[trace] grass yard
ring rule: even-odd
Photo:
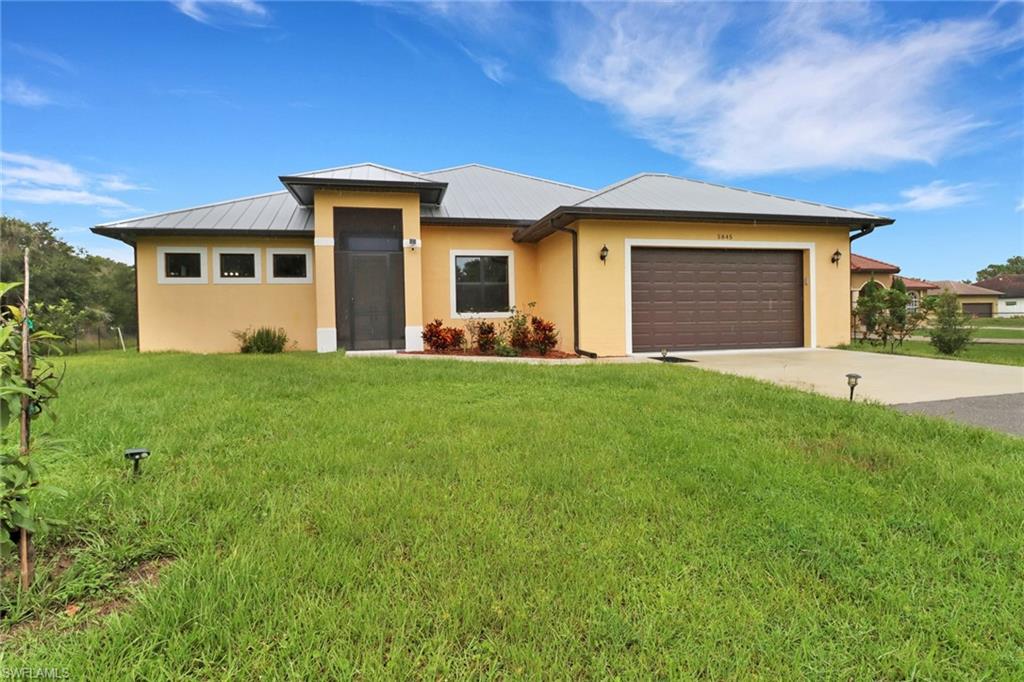
[[[38,592],[26,597],[3,587],[0,668],[63,668],[75,679],[445,677],[871,679],[1024,677],[1024,440],[690,368],[660,364],[541,366],[289,354],[281,356],[108,355],[70,358],[55,434],[65,440],[67,453],[44,462],[67,497],[46,505],[70,524],[39,539],[43,567]],[[121,448],[142,445],[154,450],[139,481],[130,481]],[[169,557],[155,581],[129,580],[133,569]]]
[[[1015,327],[1024,328],[1024,316],[1018,316],[1016,317],[1004,317],[982,318],[974,318],[973,324],[978,327]]]
[[[994,344],[972,343],[966,349],[956,356],[948,356],[940,353],[926,340],[907,340],[895,350],[895,354],[997,364],[1024,366],[1024,344]],[[866,343],[855,343],[838,347],[839,349],[868,352],[889,353],[888,349]]]
[[[1013,329],[977,327],[974,334],[974,338],[1003,339],[1017,339],[1024,340],[1024,328]],[[916,337],[928,338],[928,330],[922,330],[915,334]]]

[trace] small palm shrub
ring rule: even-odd
[[[240,344],[240,352],[245,353],[279,353],[284,351],[288,341],[287,333],[281,328],[260,327],[254,330],[250,328],[243,331],[236,331],[232,333]]]

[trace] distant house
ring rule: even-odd
[[[858,296],[872,286],[880,286],[884,288],[892,288],[893,280],[902,269],[897,265],[889,263],[857,254],[851,254],[850,267],[851,305],[856,303]],[[910,302],[907,308],[916,309],[924,295],[930,290],[936,287],[935,283],[919,279],[900,276],[910,296]]]
[[[962,311],[976,317],[993,317],[1000,295],[999,291],[971,284],[949,280],[940,280],[933,283],[935,287],[929,290],[929,294],[940,294],[946,291],[950,291],[956,294]]]
[[[997,314],[1001,316],[1024,316],[1024,274],[1014,274],[1012,275],[1003,275],[978,281],[975,285],[999,292],[999,297],[997,303]]]

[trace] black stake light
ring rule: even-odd
[[[140,475],[141,471],[141,461],[150,456],[150,450],[143,448],[132,448],[124,450],[124,458],[132,462],[133,466],[133,475],[136,476]]]
[[[854,397],[854,392],[859,380],[861,377],[861,375],[854,373],[846,373],[847,381],[848,385],[850,389],[850,401],[853,401]]]

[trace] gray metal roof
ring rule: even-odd
[[[97,225],[93,231],[129,241],[135,233],[221,233],[283,235],[313,233],[312,189],[319,186],[337,186],[419,192],[422,198],[421,215],[424,223],[456,223],[518,225],[517,241],[536,241],[550,234],[556,227],[586,216],[636,218],[655,217],[714,220],[741,219],[843,224],[857,226],[891,224],[890,219],[862,212],[660,174],[643,173],[595,192],[585,188],[476,164],[416,173],[365,163],[280,177],[289,190],[253,196]]]
[[[419,173],[424,178],[447,182],[448,189],[442,203],[437,206],[423,206],[422,217],[432,222],[442,222],[446,219],[461,221],[486,220],[509,222],[532,222],[540,218],[555,207],[577,202],[591,195],[593,190],[476,164],[468,164],[451,168]]]
[[[881,216],[817,203],[656,173],[642,173],[604,188],[571,205],[560,205],[529,227],[519,230],[514,237],[518,241],[539,241],[560,227],[584,217],[615,217],[637,219],[681,219],[726,221],[731,220],[845,225],[860,227],[890,224],[893,220]]]

